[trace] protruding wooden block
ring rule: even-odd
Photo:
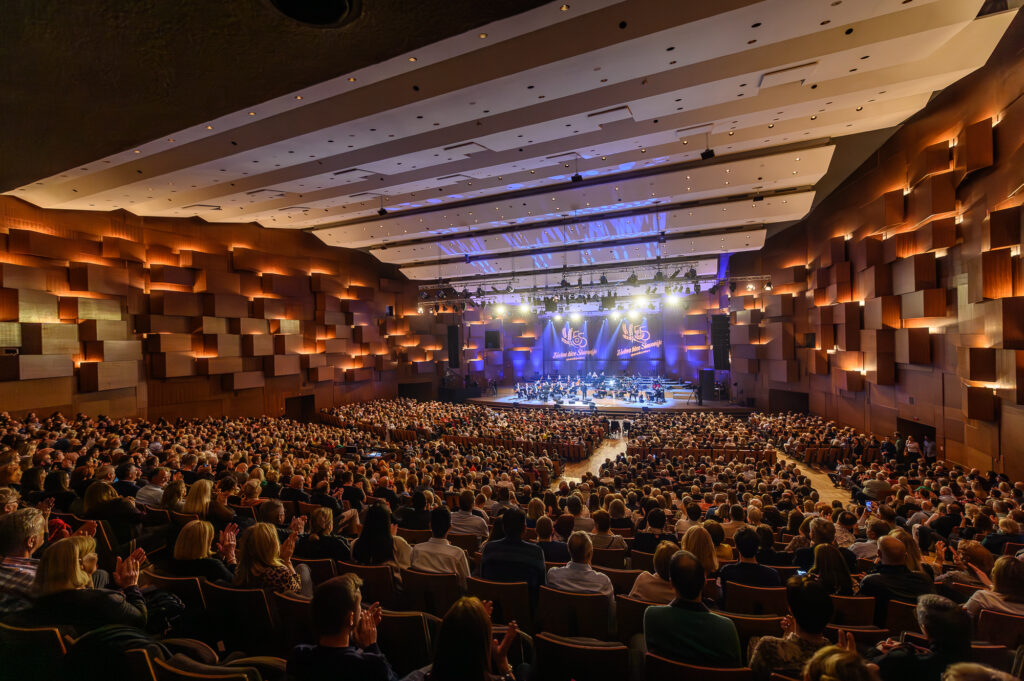
[[[69,267],[69,281],[71,289],[75,291],[89,292],[120,296],[127,295],[132,289],[130,281],[129,270],[81,262],[70,262]]]
[[[1021,244],[1024,227],[1024,208],[1019,205],[989,213],[984,224],[983,241],[983,250],[998,249]]]
[[[914,233],[917,243],[918,250],[928,252],[954,246],[956,242],[956,226],[953,216],[930,221],[917,228]]]
[[[829,372],[829,357],[826,351],[822,350],[816,350],[812,349],[808,355],[807,368],[809,374],[820,375],[827,375]]]
[[[150,268],[150,279],[152,283],[171,284],[177,286],[193,287],[196,277],[196,271],[192,269],[167,265],[155,265]]]
[[[928,328],[911,328],[907,329],[896,329],[895,334],[895,362],[903,364],[929,364],[931,360],[931,347],[930,334]]]
[[[202,315],[199,295],[189,292],[159,291],[150,294],[150,309],[153,314],[172,316],[185,316],[190,317]]]
[[[85,360],[89,362],[134,362],[142,359],[142,342],[137,340],[110,340],[108,341],[85,341],[83,344]]]
[[[274,354],[285,355],[299,354],[303,348],[303,337],[298,334],[281,334],[272,336],[274,340]]]
[[[89,320],[118,321],[123,319],[123,312],[121,302],[117,300],[69,297],[61,297],[59,301],[59,315],[62,320]]]
[[[245,335],[241,337],[242,348],[242,352],[245,357],[260,357],[274,354],[274,337],[270,335]]]
[[[353,328],[353,341],[359,343],[367,343],[380,341],[380,335],[376,325],[372,326],[357,326]]]
[[[827,288],[827,299],[830,304],[851,302],[853,298],[853,291],[851,281],[830,284]]]
[[[764,336],[767,347],[767,358],[771,360],[786,360],[793,359],[795,347],[794,341],[793,326],[791,322],[771,322],[766,325]]]
[[[333,381],[335,368],[331,366],[319,366],[317,367],[312,367],[307,369],[307,374],[310,382],[320,382]]]
[[[318,352],[333,353],[350,353],[352,340],[344,338],[330,338],[317,341],[317,348]]]
[[[314,273],[310,275],[310,283],[312,291],[348,297],[348,290],[341,280],[334,276],[322,273]]]
[[[372,380],[373,376],[372,369],[361,368],[359,369],[349,369],[345,371],[345,382],[350,383],[364,382]]]
[[[193,350],[199,354],[222,357],[236,357],[241,356],[242,348],[242,336],[231,334],[195,334],[193,341]]]
[[[956,200],[954,184],[954,172],[949,172],[930,175],[914,186],[907,198],[907,221],[912,225],[917,225],[934,216],[940,215],[954,211],[956,207]]]
[[[923,148],[911,161],[908,170],[908,184],[912,187],[928,176],[949,170],[952,157],[948,141],[943,140]]]
[[[102,246],[101,255],[105,258],[141,263],[146,262],[146,245],[139,242],[105,235],[102,239]]]
[[[80,351],[77,324],[41,324],[31,323],[22,325],[22,353],[32,355],[76,355]]]
[[[296,319],[271,319],[269,325],[271,334],[301,334],[301,329],[300,320]]]
[[[265,386],[265,374],[261,371],[247,371],[230,374],[223,377],[223,384],[225,389],[233,391],[256,388],[261,388]]]
[[[762,311],[753,309],[741,310],[735,312],[736,324],[759,324],[763,317]],[[689,330],[697,330],[704,331],[708,330],[707,316],[704,314],[687,314],[684,319],[684,329]]]
[[[862,321],[862,309],[859,303],[848,302],[846,303],[836,304],[832,306],[832,319],[834,324],[845,324],[855,329],[859,329]]]
[[[966,174],[989,167],[994,163],[994,145],[993,122],[992,118],[987,118],[968,126],[959,134],[954,152],[954,164],[958,170]]]
[[[102,341],[125,340],[128,338],[128,322],[120,320],[115,321],[105,320],[86,319],[79,323],[79,337],[81,341]]]
[[[865,375],[859,371],[851,370],[837,370],[835,376],[837,389],[849,392],[861,392],[865,390]]]
[[[991,348],[959,347],[957,351],[957,374],[960,378],[971,381],[997,382],[997,349]]]
[[[935,253],[922,253],[898,261],[892,265],[893,275],[893,292],[898,295],[936,287],[937,278]]]
[[[284,300],[265,298],[255,298],[253,301],[253,317],[272,320],[285,318],[286,314],[286,305]]]
[[[191,376],[196,374],[195,360],[191,352],[157,352],[150,355],[151,359],[152,375],[156,378],[169,378]]]
[[[836,334],[836,339],[835,344],[840,350],[849,351],[856,351],[860,350],[860,331],[858,326],[854,324],[839,324],[835,326]]]
[[[946,313],[946,289],[937,288],[917,291],[900,296],[901,302],[901,319],[916,319],[934,317],[944,317]]]
[[[261,275],[262,285],[262,289],[264,293],[271,293],[285,297],[298,297],[311,293],[309,276],[295,276],[265,273]]]
[[[983,309],[979,316],[983,319],[987,346],[1006,349],[1024,350],[1024,297],[1017,296],[981,303]]]
[[[865,353],[864,358],[864,369],[866,373],[866,379],[870,384],[887,386],[896,384],[896,365],[894,353]]]
[[[304,368],[314,368],[328,365],[327,364],[327,358],[326,354],[320,353],[301,354],[301,366]]]
[[[192,334],[184,333],[152,333],[147,335],[146,340],[146,350],[150,353],[191,353],[193,340]]]
[[[243,366],[243,361],[241,357],[237,356],[227,356],[223,357],[202,357],[196,359],[196,367],[200,375],[210,375],[233,374],[242,372]]]
[[[203,314],[214,317],[239,318],[247,316],[249,311],[249,303],[247,298],[238,294],[222,293],[201,293]]]
[[[858,302],[863,300],[892,294],[892,277],[890,264],[881,264],[871,266],[856,274],[853,297]]]
[[[21,324],[17,322],[0,322],[0,348],[19,348],[22,344]]]
[[[201,269],[196,275],[193,290],[198,293],[203,292],[222,294],[240,294],[241,281],[240,274],[235,272]]]
[[[901,224],[905,218],[905,198],[902,189],[896,189],[885,193],[864,207],[863,213],[867,225],[873,233],[881,232],[888,228]]]
[[[58,297],[54,295],[40,291],[19,289],[5,289],[0,289],[0,321],[18,321],[24,323],[58,323],[60,319],[58,312]]]
[[[193,333],[210,334],[225,334],[229,333],[229,320],[225,318],[206,316],[191,318],[191,330]]]
[[[245,335],[252,334],[265,335],[269,334],[269,325],[267,320],[263,319],[244,318],[236,318],[229,321],[229,331],[234,334]]]
[[[275,355],[264,357],[264,373],[268,376],[279,376],[301,374],[300,357],[297,355]]]
[[[139,384],[139,361],[91,361],[81,363],[78,369],[79,383],[79,391],[84,392],[93,392],[133,387]]]
[[[806,267],[802,265],[797,265],[771,271],[771,280],[774,286],[786,286],[796,284],[802,284],[806,283],[807,275]]]
[[[895,354],[895,329],[889,329],[868,329],[860,331],[861,340],[860,347],[861,351],[865,353]]]
[[[851,242],[849,246],[850,254],[850,260],[853,264],[853,268],[855,272],[859,272],[883,263],[883,247],[881,238],[870,236],[855,242]]]
[[[982,252],[979,256],[967,259],[968,289],[968,301],[974,303],[994,299],[1012,297],[1013,293],[1013,276],[1012,257],[1009,248]]]
[[[74,374],[74,365],[71,355],[29,355],[23,354],[12,356],[4,355],[0,357],[0,381],[28,380],[46,378],[69,377]]]
[[[889,237],[883,243],[883,259],[885,263],[893,263],[900,260],[911,257],[918,253],[916,237],[913,232],[902,232]]]
[[[995,421],[998,413],[998,398],[994,390],[984,387],[966,386],[963,404],[963,412],[966,418],[987,421]]]
[[[841,262],[846,260],[846,241],[844,236],[837,236],[827,240],[821,253],[820,262],[820,266],[826,268],[837,262]]]
[[[752,324],[739,324],[730,326],[730,344],[735,345],[735,344],[756,343],[760,342],[760,327]]]
[[[901,326],[901,298],[897,296],[885,296],[866,300],[864,310],[864,329],[898,328]]]

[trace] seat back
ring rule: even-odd
[[[460,598],[460,591],[458,577],[455,573],[430,573],[409,569],[402,569],[403,594],[405,598],[406,606],[409,610],[426,612],[442,618],[452,604]]]
[[[736,628],[739,638],[741,651],[746,651],[750,639],[754,636],[763,636],[767,635],[776,636],[782,631],[781,626],[782,616],[776,615],[747,615],[729,612],[717,612],[716,614],[726,617],[732,621]]]
[[[284,639],[284,649],[291,650],[296,644],[316,644],[317,638],[313,625],[312,614],[312,601],[304,597],[289,593],[283,593],[273,592],[270,597],[276,611],[280,625],[280,633]]]
[[[206,605],[200,581],[206,581],[195,577],[177,577],[158,574],[151,568],[147,568],[141,571],[139,583],[143,586],[152,586],[158,589],[175,594],[181,599],[187,608],[205,611]]]
[[[264,654],[268,651],[283,652],[282,643],[276,635],[275,623],[266,594],[262,589],[250,589],[229,587],[203,581],[202,591],[217,637],[224,642],[226,649],[234,651],[244,651],[250,654]]]
[[[1006,542],[1003,547],[1003,555],[1008,555],[1012,556],[1017,554],[1016,553],[1024,549],[1024,543]]]
[[[479,537],[474,534],[467,534],[449,533],[446,536],[450,544],[458,547],[466,551],[467,556],[471,556],[479,550]]]
[[[832,595],[831,597],[834,610],[830,622],[837,625],[866,626],[873,624],[875,601],[874,597],[851,597]]]
[[[596,567],[599,566],[622,570],[625,566],[626,549],[603,549],[593,548],[592,566]]]
[[[840,630],[845,631],[853,637],[859,648],[868,648],[885,639],[890,635],[890,630],[872,625],[864,626],[859,626],[828,624],[824,632],[825,637],[834,642],[838,642],[838,635]],[[896,636],[900,633],[896,631]]]
[[[895,600],[890,600],[886,607],[885,628],[893,632],[902,632],[906,631],[915,632],[920,632],[920,628],[916,616],[916,604]],[[876,608],[880,606],[876,602]]]
[[[298,501],[296,501],[297,510],[299,516],[309,516],[322,507],[318,504],[309,503]]]
[[[982,610],[979,615],[976,633],[976,638],[987,643],[1003,645],[1010,649],[1015,649],[1019,646],[1024,645],[1024,617],[990,610]]]
[[[762,615],[777,615],[782,616],[788,614],[788,605],[786,597],[786,589],[782,587],[757,587],[730,582],[726,588],[725,605],[725,611],[736,613]]]
[[[593,569],[608,576],[616,594],[627,594],[631,591],[636,578],[643,572],[638,570],[615,569],[594,564]]]
[[[507,624],[512,621],[516,621],[520,628],[532,632],[532,623],[533,617],[530,602],[529,588],[527,582],[500,582],[471,577],[467,581],[467,589],[469,594],[477,597],[483,601],[491,601],[493,605],[492,619],[495,624]]]
[[[604,639],[608,637],[609,611],[609,601],[603,594],[590,594],[567,592],[541,585],[539,596],[537,615],[538,631],[543,631],[562,636]]]
[[[781,583],[785,584],[790,577],[796,576],[797,572],[800,568],[797,566],[767,566],[774,570],[778,573]]]
[[[237,518],[256,521],[256,517],[255,506],[247,506],[233,505],[229,504],[229,508],[234,512]]]
[[[399,527],[397,530],[397,535],[403,538],[411,545],[428,541],[432,535],[431,530],[419,530],[407,529]]]
[[[193,520],[198,520],[199,518],[198,514],[184,513],[174,511],[170,511],[170,515],[172,523],[177,526],[182,527]]]
[[[229,667],[223,667],[223,673],[206,673],[180,670],[157,657],[151,657],[150,661],[155,672],[157,681],[195,681],[199,680],[220,681],[248,681],[248,677],[244,670],[233,670]]]
[[[617,640],[629,645],[633,637],[643,633],[643,620],[646,609],[651,606],[660,604],[640,600],[623,595],[616,595]]]
[[[534,637],[535,659],[535,674],[532,678],[538,681],[560,681],[600,679],[625,679],[629,677],[629,649],[624,645],[612,643],[599,644],[591,642],[569,640],[545,631]]]
[[[385,610],[382,614],[382,619],[378,627],[378,644],[398,676],[402,677],[415,670],[430,664],[433,658],[436,634],[440,626],[440,619],[424,612],[392,611]]]
[[[646,653],[645,658],[645,674],[644,678],[648,681],[663,681],[670,678],[676,681],[753,681],[754,677],[751,669],[746,667],[729,669],[706,667],[681,663],[652,653]]]
[[[0,677],[28,681],[47,681],[51,679],[62,678],[64,674],[64,660],[67,650],[65,642],[58,629],[54,627],[20,627],[0,622],[0,667]]]
[[[297,565],[306,565],[310,572],[310,576],[315,586],[332,578],[337,575],[334,561],[328,558],[318,559],[309,559],[293,557],[292,562]]]
[[[653,572],[654,568],[654,562],[653,564],[654,554],[652,553],[646,553],[634,550],[630,552],[631,565],[630,566],[632,570],[648,571]]]
[[[336,570],[338,575],[343,575],[347,573],[355,573],[363,582],[361,591],[363,602],[369,605],[373,603],[379,603],[383,606],[394,605],[397,600],[397,593],[391,568],[387,565],[373,566],[360,565],[341,561],[337,561]]]

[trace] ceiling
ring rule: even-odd
[[[723,253],[761,248],[766,230],[806,216],[825,175],[845,174],[878,145],[880,135],[921,109],[933,94],[984,64],[1012,18],[1013,10],[978,16],[984,0],[721,0],[715,3],[579,0],[542,4],[268,99],[205,119],[13,189],[9,193],[45,207],[96,210],[123,208],[143,216],[197,216],[213,222],[257,222],[266,228],[309,229],[327,244],[366,249],[382,261],[399,264],[410,278],[451,280],[459,284],[559,278],[558,268],[667,266],[686,260],[713,274]]]

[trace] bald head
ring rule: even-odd
[[[878,553],[883,565],[900,565],[904,564],[906,556],[906,547],[899,539],[889,536],[884,536],[878,540]]]
[[[701,563],[693,553],[681,549],[672,556],[670,564],[670,578],[678,597],[685,600],[699,600],[705,584],[705,572]]]

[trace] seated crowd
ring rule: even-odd
[[[787,458],[732,458],[703,454],[620,454],[577,483],[558,479],[559,460],[502,444],[455,444],[444,435],[553,442],[572,438],[598,445],[609,424],[593,415],[388,400],[335,408],[331,426],[268,418],[159,421],[61,416],[0,417],[0,649],[10,655],[15,632],[53,626],[73,640],[70,657],[83,660],[113,628],[153,656],[175,660],[198,656],[210,668],[244,665],[266,678],[427,680],[559,678],[539,653],[532,666],[524,631],[562,646],[616,639],[655,660],[718,668],[749,667],[751,677],[766,681],[773,672],[810,679],[999,679],[999,670],[976,667],[979,659],[1006,670],[1024,635],[1024,483],[900,452],[877,462],[852,461],[843,478],[851,499],[824,503],[799,464]],[[818,419],[762,415],[743,418],[702,413],[638,418],[630,430],[631,444],[684,450],[729,448],[790,453],[794,433],[812,431],[821,438],[852,436]],[[208,611],[230,589],[263,589],[280,613],[270,618],[286,633],[232,647],[230,626],[254,613]],[[441,618],[414,669],[401,638],[388,638],[394,609],[411,605]],[[209,616],[185,606],[173,579],[200,578]],[[233,655],[183,653],[173,646],[192,638],[225,645]],[[311,629],[297,632],[284,607],[305,607]],[[522,598],[495,598],[511,584],[522,584]],[[972,645],[979,632],[992,632],[994,646]],[[415,439],[394,441],[391,431],[414,431]],[[579,603],[579,617],[566,616],[566,603]],[[271,649],[287,661],[256,657]],[[92,666],[74,664],[84,679]]]

